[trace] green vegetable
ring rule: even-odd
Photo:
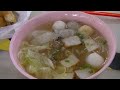
[[[35,73],[35,76],[40,79],[52,79],[53,77],[53,70],[49,67],[43,67],[39,68],[38,72]]]
[[[34,49],[32,48],[28,49],[30,48],[24,48],[20,50],[18,54],[18,57],[23,65],[25,64],[30,64],[40,66],[49,66],[53,68],[54,68],[54,67],[51,60],[45,56],[41,54],[38,53],[40,52],[37,52],[31,49]],[[28,63],[26,63],[26,62],[27,62]]]
[[[69,50],[65,50],[65,54],[67,58],[69,55],[71,55],[71,52]]]
[[[68,73],[58,74],[54,74],[54,78],[52,79],[73,79],[74,75],[73,71],[72,73]]]
[[[34,74],[38,72],[38,68],[32,65],[28,65],[26,68],[26,71],[30,73],[30,74]]]
[[[84,65],[80,67],[80,70],[87,68],[92,68],[92,66],[88,64],[84,64]]]
[[[84,35],[80,34],[81,33],[76,33],[76,34],[81,40],[84,39]]]
[[[98,44],[99,44],[101,51],[102,52],[104,52],[106,50],[107,46],[107,42],[103,37],[99,36],[97,37],[95,38],[97,39],[95,39]]]
[[[94,73],[100,69],[96,68],[95,68],[88,64],[84,64],[84,65],[80,67],[80,71],[81,70],[88,68],[92,70],[90,72],[91,74]]]
[[[82,43],[83,41],[83,40],[87,37],[79,33],[76,33],[76,37],[77,35],[80,39]]]
[[[107,43],[107,42],[103,37],[99,36],[97,37],[96,38],[97,43],[99,43],[101,45],[106,45]]]
[[[62,74],[66,72],[66,67],[62,66],[64,65],[58,64],[57,63],[55,70],[56,73],[58,74]]]
[[[51,79],[52,77],[52,69],[51,68],[55,69],[54,68],[54,66],[51,60],[45,56],[41,54],[38,52],[36,52],[32,50],[34,48],[30,49],[27,47],[22,49],[21,49],[18,54],[18,57],[20,60],[21,65],[25,68],[26,71],[35,76],[38,78],[40,78]]]
[[[69,63],[71,61],[68,60],[66,60],[64,61]]]
[[[50,54],[48,54],[50,59],[52,60],[59,61],[65,58],[66,57],[67,57],[66,53],[64,53],[66,52],[61,49],[58,49],[54,48],[48,53]]]

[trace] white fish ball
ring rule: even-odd
[[[66,23],[62,21],[58,21],[54,22],[54,23],[52,27],[53,29],[56,33],[60,31],[58,30],[65,29],[66,25]]]
[[[103,57],[96,53],[93,53],[91,54],[86,58],[86,62],[92,66],[95,67],[101,67],[103,65],[104,61]]]

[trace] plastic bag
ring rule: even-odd
[[[0,28],[0,39],[12,38],[10,37],[12,37],[14,33],[17,29],[18,28],[22,25],[24,24],[22,23],[26,23],[24,22],[28,20],[31,13],[31,11],[15,11],[17,15],[18,19],[17,17],[17,22],[15,24],[7,26]]]

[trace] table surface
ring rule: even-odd
[[[14,66],[11,61],[9,55],[9,53],[4,51],[0,51],[0,79],[28,79],[20,73]],[[119,33],[120,35],[120,19],[118,18],[104,17],[100,17],[99,15],[99,18],[103,20],[103,21],[109,25],[116,37],[117,41],[117,52],[120,53],[120,44],[119,40],[120,36]],[[120,71],[108,69],[107,68],[104,72],[97,77],[99,79],[120,79]],[[47,13],[47,11],[33,11],[31,14],[30,18],[31,18],[37,15],[38,14]],[[114,11],[115,12],[120,13],[120,11]],[[109,11],[112,12],[113,12],[113,11]]]

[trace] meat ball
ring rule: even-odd
[[[83,35],[86,36],[90,36],[94,33],[94,29],[87,25],[84,25],[78,29],[78,32]]]
[[[66,27],[70,29],[74,29],[76,32],[78,30],[80,26],[79,23],[78,23],[74,21],[70,21],[72,22],[68,22]]]
[[[59,34],[60,37],[64,38],[72,36],[75,34],[75,31],[71,29],[62,29],[64,30],[60,30],[58,34]]]
[[[52,27],[56,34],[57,33],[62,29],[65,29],[66,25],[66,23],[62,21],[58,21],[54,22],[54,23]]]

